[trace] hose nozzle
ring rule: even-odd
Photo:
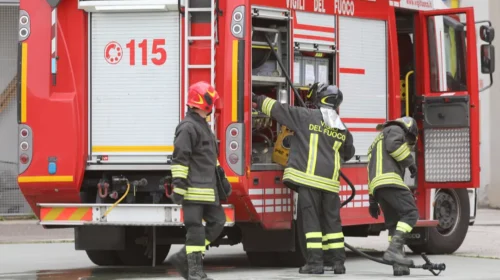
[[[446,265],[443,263],[435,264],[437,263],[432,263],[425,254],[426,253],[422,253],[421,255],[425,262],[425,264],[417,266],[414,267],[417,268],[422,268],[422,269],[430,271],[433,275],[437,276],[443,271],[446,269]]]

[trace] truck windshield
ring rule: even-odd
[[[466,60],[466,34],[465,25],[459,21],[459,15],[451,15],[449,16],[433,16],[428,18],[428,32],[429,38],[431,91],[436,92],[459,91],[467,91],[466,69],[467,67]]]

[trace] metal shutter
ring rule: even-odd
[[[91,29],[89,33],[91,40],[91,71],[90,75],[91,79],[91,126],[90,130],[92,155],[109,155],[108,162],[166,162],[166,156],[171,154],[175,129],[180,119],[180,41],[179,12],[111,13],[91,13]],[[154,39],[165,39],[167,58],[163,65],[154,65],[152,59],[161,56],[152,52]],[[135,42],[135,66],[130,65],[130,49],[126,46],[133,38]],[[139,44],[147,38],[147,65],[143,65],[143,54]],[[117,43],[117,48],[110,52],[111,56],[107,57],[105,53],[106,46],[113,42]],[[111,60],[118,55],[119,60]]]

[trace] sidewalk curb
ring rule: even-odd
[[[51,240],[30,240],[10,241],[0,241],[1,246],[2,245],[27,244],[43,244],[62,243],[74,243],[74,239],[53,239]]]

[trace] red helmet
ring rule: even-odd
[[[201,81],[194,84],[189,87],[187,105],[191,107],[197,108],[204,111],[208,113],[212,112],[212,108],[217,100],[220,98],[217,92],[208,82]]]

